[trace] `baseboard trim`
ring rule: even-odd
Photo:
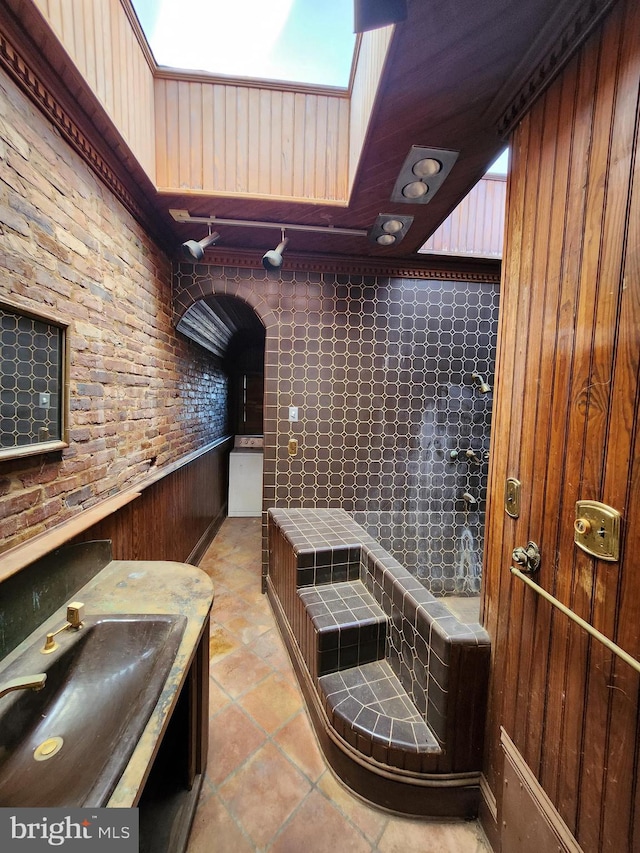
[[[505,843],[511,835],[521,833],[521,838],[527,835],[522,851],[536,851],[540,849],[556,849],[561,853],[584,853],[584,852],[530,768],[504,729],[501,728],[501,743],[505,756],[505,784],[501,818],[503,822],[501,837]],[[521,815],[523,810],[528,814],[524,823]],[[514,779],[518,781],[515,787],[521,789],[514,792]],[[546,847],[542,835],[547,834],[547,845]],[[525,832],[522,828],[525,822],[528,828]],[[507,785],[511,776],[512,786]],[[510,849],[517,849],[510,843]]]
[[[188,564],[198,566],[210,544],[213,540],[223,522],[227,516],[227,504],[225,503],[217,514],[211,521],[203,533],[192,551],[185,561]]]

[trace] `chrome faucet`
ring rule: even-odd
[[[47,677],[46,673],[40,673],[38,674],[14,678],[0,685],[0,698],[11,692],[26,689],[32,689],[36,691],[43,689]]]
[[[70,629],[79,630],[83,624],[82,620],[84,615],[84,604],[76,601],[70,603],[67,607],[67,620],[65,624],[55,631],[47,634],[45,642],[41,652],[47,654],[54,651],[59,646],[55,641],[54,637],[63,631]]]

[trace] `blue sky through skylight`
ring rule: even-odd
[[[353,0],[224,0],[131,0],[156,60],[160,65],[230,75],[347,87],[355,42],[353,31]]]

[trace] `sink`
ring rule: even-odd
[[[41,654],[45,633],[40,634],[33,645],[0,671],[0,685],[16,677],[45,671],[47,678],[44,689],[14,692],[0,699],[0,807],[105,806],[128,762],[157,702],[173,663],[187,620],[182,615],[110,615],[87,618],[79,631],[66,631],[58,636],[59,648],[50,655]]]

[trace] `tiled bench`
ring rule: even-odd
[[[269,571],[267,589],[324,749],[336,772],[359,793],[394,810],[425,815],[473,815],[477,808],[490,648],[488,634],[478,625],[460,623],[441,599],[437,599],[342,510],[325,509],[294,510],[272,509],[269,513]]]

